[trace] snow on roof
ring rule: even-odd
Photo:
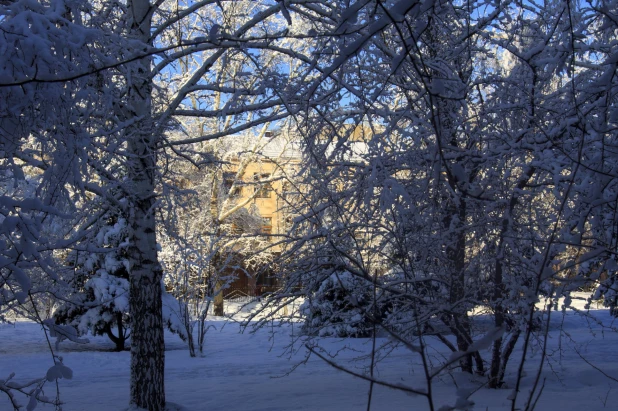
[[[217,150],[220,156],[230,158],[239,157],[244,154],[255,152],[264,159],[297,160],[301,160],[303,156],[303,143],[300,136],[282,132],[272,131],[267,131],[263,136],[252,134],[226,136],[217,141]],[[345,143],[344,155],[348,161],[361,161],[369,153],[368,135],[371,131],[365,127],[358,126],[354,127],[344,127],[342,133]],[[334,140],[329,143],[325,153],[329,157],[336,151],[340,151],[340,140]]]
[[[273,136],[239,135],[228,136],[221,138],[218,144],[217,150],[222,157],[239,157],[244,154],[255,152],[264,159],[284,159],[288,160],[292,159],[299,160],[302,158],[302,150],[300,142],[292,140],[289,136],[282,134],[278,134]]]

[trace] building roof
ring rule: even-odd
[[[223,158],[238,158],[247,153],[256,153],[261,159],[280,160],[299,160],[303,157],[300,142],[295,141],[281,133],[280,134],[260,137],[255,135],[236,135],[223,137],[217,143],[217,152]]]

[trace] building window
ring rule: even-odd
[[[238,186],[239,185],[234,186],[235,180],[235,173],[224,173],[223,177],[224,181],[223,185],[225,192],[225,194],[231,197],[237,197],[241,196],[242,192],[242,187]],[[232,189],[233,186],[233,191]]]
[[[270,198],[273,190],[271,182],[264,182],[260,183],[260,181],[266,180],[270,178],[270,174],[262,174],[254,173],[254,181],[256,182],[255,191],[256,192],[255,197],[258,198]]]
[[[234,235],[241,235],[243,234],[243,230],[241,226],[240,226],[234,222],[234,223],[231,224],[231,234]]]
[[[267,235],[271,235],[272,233],[272,217],[262,217],[262,226],[261,233]],[[270,236],[269,239],[270,241]]]

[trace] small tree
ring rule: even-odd
[[[364,279],[357,277],[346,271],[336,271],[319,284],[319,288],[314,293],[310,294],[304,303],[300,307],[300,312],[305,318],[303,329],[305,333],[322,337],[367,337],[371,336],[375,323],[372,318],[373,309],[372,284]]]
[[[70,294],[67,302],[58,308],[54,314],[55,322],[62,324],[73,325],[81,335],[90,331],[93,335],[107,335],[116,346],[117,351],[125,350],[125,342],[130,336],[128,323],[130,325],[129,304],[128,261],[126,257],[126,241],[128,234],[128,228],[125,220],[112,215],[108,215],[99,231],[90,243],[94,252],[77,251],[69,253],[67,261],[73,268],[72,277],[67,279]]]

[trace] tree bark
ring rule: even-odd
[[[163,273],[158,260],[154,212],[155,204],[154,175],[155,160],[150,148],[141,138],[131,140],[129,147],[135,158],[130,169],[130,180],[135,184],[134,195],[131,199],[131,212],[129,219],[133,232],[132,246],[129,251],[131,267],[130,277],[129,308],[132,320],[131,329],[131,376],[130,403],[150,411],[163,410],[165,404],[164,385],[164,341],[162,311],[162,281]]]
[[[163,411],[165,404],[164,379],[164,345],[162,316],[161,285],[162,270],[144,264],[140,271],[140,275],[131,275],[130,304],[132,314],[131,367],[130,403],[150,411]]]
[[[128,222],[132,230],[131,246],[128,251],[130,264],[130,273],[129,309],[131,317],[131,357],[130,404],[151,411],[162,411],[165,406],[164,373],[164,339],[162,313],[162,269],[158,260],[155,219],[156,199],[156,148],[160,137],[152,132],[157,129],[153,120],[151,94],[152,89],[151,66],[151,59],[146,57],[126,65],[127,73],[127,106],[124,110],[128,119],[134,120],[133,124],[125,130],[129,155],[127,159]],[[128,3],[129,37],[140,41],[145,45],[149,44],[153,9],[148,0],[130,0]]]

